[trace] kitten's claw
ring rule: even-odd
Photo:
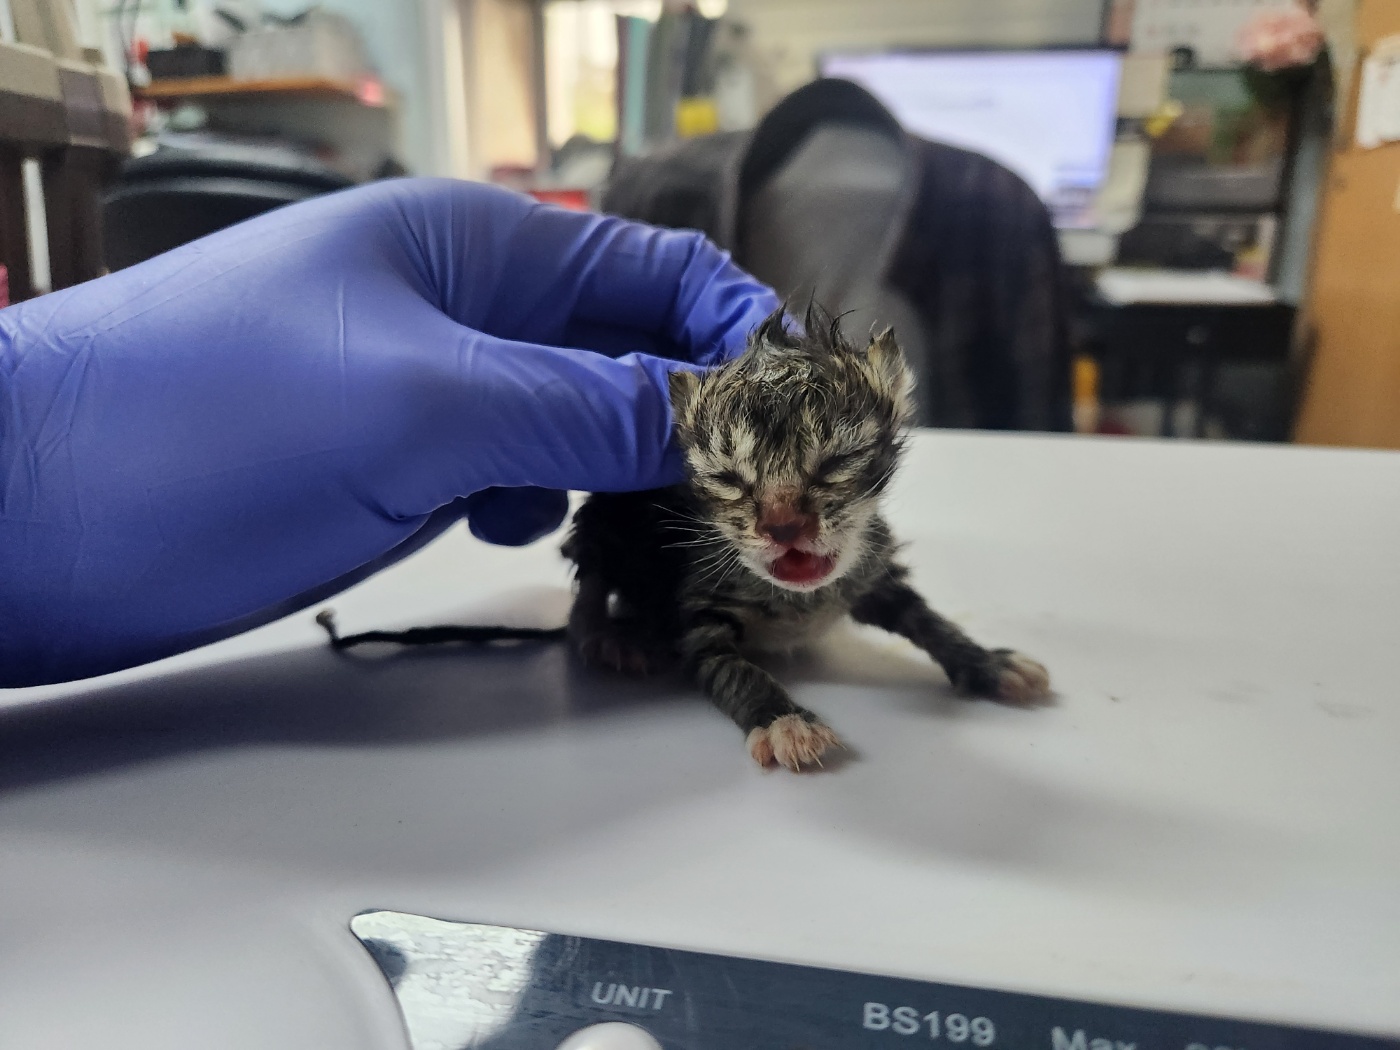
[[[820,756],[830,749],[843,746],[836,734],[821,721],[809,721],[798,713],[780,717],[768,726],[753,729],[748,735],[747,742],[750,754],[759,765],[765,767],[777,763],[795,772],[801,771],[802,767],[813,765],[821,766]]]
[[[996,658],[995,679],[995,698],[1006,703],[1024,705],[1044,700],[1050,693],[1050,679],[1047,669],[1037,661],[1012,650],[999,650],[992,654]]]

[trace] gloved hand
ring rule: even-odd
[[[72,680],[142,663],[233,634],[318,602],[412,552],[466,513],[477,535],[501,543],[527,543],[558,526],[566,509],[563,490],[636,490],[679,480],[681,463],[671,441],[666,357],[705,366],[730,357],[777,300],[701,237],[547,207],[498,188],[443,180],[398,180],[352,190],[275,211],[118,273],[0,311],[0,687]]]

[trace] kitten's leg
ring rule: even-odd
[[[579,573],[577,589],[568,622],[568,637],[573,648],[585,664],[640,675],[656,669],[665,662],[657,648],[624,621],[613,619],[609,612],[610,588],[601,575]]]
[[[707,609],[690,614],[681,645],[686,663],[715,704],[746,733],[749,752],[762,767],[776,762],[796,772],[806,765],[820,764],[820,757],[829,749],[840,746],[839,738],[817,716],[795,704],[780,683],[764,670],[746,659],[738,649],[742,628],[739,618],[723,610]]]
[[[1048,673],[1042,665],[1028,657],[1009,649],[985,650],[956,626],[933,611],[919,594],[896,576],[879,584],[853,605],[850,615],[859,622],[874,625],[909,639],[932,656],[944,669],[953,685],[960,691],[1018,704],[1030,703],[1047,697],[1050,686]]]

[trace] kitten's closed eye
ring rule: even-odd
[[[812,483],[818,485],[839,483],[848,481],[858,473],[860,468],[869,457],[869,451],[858,449],[825,456],[818,464],[811,474]]]
[[[720,498],[735,500],[742,498],[749,493],[751,486],[736,472],[732,470],[724,470],[704,475],[701,480],[705,483],[708,490]]]

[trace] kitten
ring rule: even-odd
[[[812,640],[845,615],[907,637],[939,662],[957,689],[1014,703],[1029,703],[1048,694],[1049,678],[1041,664],[1010,650],[985,650],[930,609],[910,585],[878,506],[901,456],[904,430],[912,414],[912,377],[889,329],[861,349],[845,341],[838,323],[817,309],[808,311],[804,335],[789,330],[780,311],[755,330],[743,355],[706,374],[679,372],[672,375],[671,396],[678,442],[685,455],[689,483],[649,492],[591,495],[580,509],[562,551],[575,564],[576,594],[567,629],[571,643],[584,662],[642,674],[678,661],[745,733],[754,760],[799,771],[841,742],[816,715],[796,705],[779,682],[748,658],[756,651],[790,650]]]

